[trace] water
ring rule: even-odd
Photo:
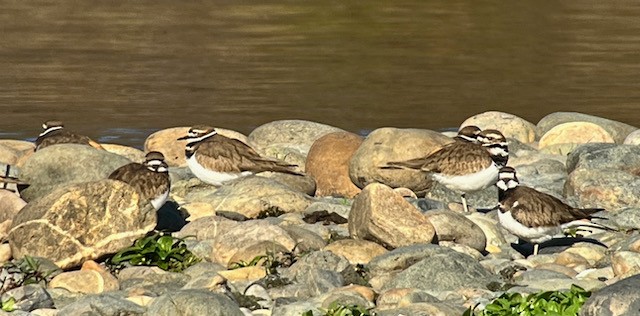
[[[147,134],[162,128],[205,123],[246,133],[261,124],[278,119],[308,119],[359,132],[386,126],[429,128],[434,129],[458,126],[466,117],[489,110],[509,111],[535,123],[551,111],[576,111],[602,116],[640,126],[640,115],[636,115],[640,102],[640,1],[423,1],[170,1],[166,0],[90,2],[80,1],[0,1],[0,137],[29,139],[38,135],[42,121],[54,118],[63,120],[69,129],[99,140],[140,147]]]

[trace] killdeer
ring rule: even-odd
[[[168,171],[168,166],[164,160],[163,154],[157,151],[153,151],[146,154],[145,160],[142,164],[138,163],[131,163],[123,166],[117,169],[109,175],[109,179],[118,180],[127,183],[136,189],[140,193],[141,198],[150,200],[156,210],[160,209],[164,204],[168,197],[170,189],[170,179]]]
[[[454,138],[454,140],[459,141],[467,142],[477,144],[479,144],[478,135],[481,131],[482,130],[478,127],[473,125],[468,125],[470,126],[466,126],[459,130],[457,134]]]
[[[507,164],[509,156],[508,148],[508,144],[506,139],[500,131],[493,129],[487,129],[477,134],[477,138],[478,142],[488,150],[491,155],[493,160],[495,161],[499,168],[505,167]]]
[[[50,120],[45,122],[42,126],[44,130],[39,135],[35,142],[36,147],[35,151],[53,145],[67,143],[88,145],[98,149],[104,149],[100,145],[86,136],[75,134],[64,129],[62,121]]]
[[[493,155],[500,148],[500,153],[508,153],[506,140],[500,132],[495,130],[486,130],[478,133],[479,144],[463,141],[457,141],[446,145],[425,157],[399,162],[391,162],[382,168],[397,169],[413,169],[431,173],[432,178],[450,189],[460,193],[464,211],[469,212],[465,196],[466,193],[481,190],[495,184],[498,178],[499,165],[496,160],[500,161],[504,157]]]
[[[204,182],[218,186],[225,182],[241,177],[265,171],[281,172],[296,175],[304,175],[293,169],[296,165],[269,158],[261,157],[253,148],[238,140],[226,137],[217,133],[215,129],[207,126],[194,126],[188,131],[188,135],[177,140],[187,140],[185,151],[186,158],[188,166],[194,175]]]
[[[529,187],[519,185],[514,167],[502,167],[499,173],[499,179],[496,184],[499,190],[499,206],[498,217],[502,226],[521,239],[534,244],[534,256],[538,253],[539,244],[549,240],[569,228],[576,227],[587,227],[608,230],[612,230],[611,228],[592,222],[591,219],[606,219],[592,214],[604,210],[599,208],[585,209],[576,208],[566,204],[557,198]]]

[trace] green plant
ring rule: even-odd
[[[15,310],[16,309],[15,302],[16,304],[15,298],[11,297],[5,301],[2,301],[1,309],[6,312],[11,312]]]
[[[535,293],[524,296],[519,293],[505,293],[490,303],[481,311],[476,311],[476,307],[467,309],[463,316],[528,316],[542,315],[571,316],[577,315],[580,309],[591,293],[576,285],[572,285],[570,291],[547,291]]]
[[[29,256],[24,256],[23,258],[10,261],[3,264],[0,268],[0,293],[3,293],[11,289],[30,284],[47,284],[52,278],[54,273],[60,271],[59,269],[53,269],[47,270],[43,268],[38,258],[36,258]]]
[[[230,263],[229,265],[229,269],[233,270],[245,267],[253,266],[257,266],[263,259],[267,258],[267,255],[259,255],[255,257],[250,261],[248,262],[242,260],[235,262]]]
[[[107,261],[107,265],[113,268],[127,263],[131,265],[157,266],[165,271],[180,272],[202,260],[194,255],[191,251],[187,249],[184,239],[174,237],[160,233],[154,233],[152,235],[136,240],[132,246],[122,249]]]
[[[323,316],[374,316],[377,315],[373,312],[370,313],[368,309],[358,305],[344,305],[335,301],[329,305],[329,308],[325,310],[322,308]],[[313,316],[313,312],[310,310],[303,313],[302,316]]]

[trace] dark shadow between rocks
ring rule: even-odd
[[[595,244],[600,246],[607,247],[606,245],[597,240],[592,238],[578,237],[562,237],[558,238],[554,238],[548,241],[544,242],[539,245],[539,249],[538,254],[549,254],[558,253],[563,251],[570,247],[575,243],[584,242]],[[519,252],[521,254],[526,257],[533,254],[534,245],[530,243],[527,243],[521,240],[520,239],[518,244],[511,243],[512,248]]]
[[[176,232],[182,229],[187,223],[186,219],[185,212],[181,210],[176,202],[172,201],[167,201],[157,212],[157,226],[153,229],[159,231],[172,232]]]

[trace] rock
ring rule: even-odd
[[[640,253],[633,252],[627,251],[621,251],[614,254],[611,259],[611,264],[613,269],[614,275],[624,278],[633,275],[640,274]]]
[[[237,305],[230,299],[224,295],[210,292],[205,290],[183,290],[173,293],[168,293],[157,298],[148,306],[147,315],[166,316],[176,315],[189,316],[198,316],[202,315],[219,316],[242,316],[244,315]]]
[[[27,203],[14,193],[7,190],[0,189],[0,210],[3,210],[0,213],[0,239],[4,240],[8,233],[8,231],[12,225],[13,219],[15,216]]]
[[[118,297],[114,295],[104,293],[106,294],[84,296],[72,303],[60,308],[57,315],[116,315],[141,316],[145,313],[146,309],[124,298]]]
[[[450,304],[439,302],[435,303],[416,303],[401,307],[389,309],[379,310],[376,313],[376,315],[381,316],[395,316],[402,315],[421,316],[444,315],[462,315],[466,309],[460,306],[453,306]]]
[[[563,194],[564,186],[567,176],[565,164],[554,159],[543,159],[530,164],[513,165],[517,171],[517,175],[520,182],[523,185],[534,188],[539,191],[561,198]]]
[[[375,305],[373,302],[369,301],[358,293],[341,291],[340,288],[333,290],[325,296],[322,302],[321,307],[325,309],[329,309],[332,304],[339,304],[345,306],[354,305],[369,309],[375,307]]]
[[[578,168],[593,169],[614,169],[627,172],[634,175],[640,175],[640,147],[631,145],[601,144],[586,144],[575,149],[572,153],[568,155],[566,165],[569,173]]]
[[[431,187],[433,182],[428,174],[420,171],[396,169],[380,169],[390,161],[403,161],[426,156],[444,145],[453,141],[452,139],[434,131],[429,130],[413,129],[381,128],[371,132],[352,156],[349,167],[350,177],[355,185],[362,188],[371,183],[382,183],[394,188],[405,187],[415,192],[420,196]]]
[[[568,177],[564,187],[565,196],[569,199],[576,199],[581,207],[597,207],[604,208],[608,211],[614,211],[631,207],[640,207],[640,177],[625,172],[612,169],[584,169],[580,168],[573,171]]]
[[[223,235],[240,223],[218,216],[208,216],[200,218],[189,223],[178,232],[174,233],[173,236],[181,238],[194,237],[199,241],[208,240],[214,240],[219,235]]]
[[[12,165],[16,165],[20,156],[20,152],[8,146],[4,145],[0,143],[0,163],[2,163]]]
[[[375,183],[369,185],[356,197],[349,215],[349,233],[352,238],[357,239],[374,240],[388,247],[395,248],[418,243],[429,243],[434,239],[435,229],[428,219],[413,206],[396,193],[389,187]]]
[[[473,125],[477,126],[481,129],[496,129],[502,132],[503,135],[508,138],[514,138],[521,142],[528,143],[534,142],[536,138],[536,126],[533,124],[517,116],[507,113],[495,111],[490,111],[475,115],[467,119],[461,124],[460,129],[466,126]]]
[[[493,253],[502,246],[507,244],[507,242],[499,227],[498,221],[480,213],[471,213],[465,217],[474,223],[474,224],[482,230],[486,243],[485,249],[489,252]]]
[[[623,123],[595,116],[574,112],[554,112],[542,118],[537,125],[539,131],[541,135],[546,133],[554,127],[560,124],[572,122],[588,122],[596,124],[605,130],[612,136],[616,143],[622,143],[627,135],[636,130],[636,127]]]
[[[352,198],[361,191],[351,180],[349,176],[349,163],[353,155],[363,141],[362,136],[347,132],[335,132],[324,135],[314,142],[309,151],[304,171],[315,179],[317,185],[316,196],[338,196]]]
[[[205,202],[213,205],[216,211],[220,210],[236,212],[250,218],[254,218],[262,212],[276,209],[285,213],[294,212],[302,212],[311,204],[311,200],[309,196],[293,190],[287,186],[273,180],[255,176],[248,176],[224,185],[214,192],[197,196],[187,195],[187,201],[192,202]]]
[[[273,172],[262,172],[257,175],[265,178],[272,179],[278,182],[287,186],[295,191],[303,193],[312,196],[316,193],[316,182],[312,177],[307,175],[301,176],[283,173]]]
[[[296,250],[303,252],[310,251],[314,251],[319,250],[325,246],[326,246],[326,242],[321,236],[314,232],[304,228],[296,226],[290,225],[280,226],[296,241]]]
[[[183,140],[178,141],[177,139],[186,135],[190,127],[175,127],[158,131],[148,136],[144,144],[144,152],[157,151],[161,152],[165,156],[165,160],[169,166],[186,166],[185,149],[187,141]],[[238,132],[221,128],[216,128],[216,131],[220,134],[227,137],[237,139],[247,144],[247,137]]]
[[[12,258],[12,255],[10,247],[8,243],[3,243],[1,244],[0,245],[0,264],[2,264],[8,261]]]
[[[24,207],[15,217],[8,238],[13,253],[16,258],[38,255],[50,259],[62,268],[68,268],[79,264],[86,260],[98,258],[106,254],[113,253],[132,244],[135,239],[143,236],[156,225],[156,212],[149,202],[140,200],[137,192],[130,186],[122,182],[110,180],[99,181],[73,185],[56,190]],[[58,145],[43,149],[43,151],[62,146]]]
[[[319,138],[329,133],[341,131],[341,129],[331,126],[315,122],[300,120],[280,120],[270,122],[260,126],[253,130],[248,137],[249,144],[258,150],[277,144],[281,144],[287,147],[294,148],[306,155],[314,142]]]
[[[145,153],[139,149],[127,146],[116,144],[101,144],[102,147],[107,151],[124,157],[133,162],[142,163],[145,161]]]
[[[484,251],[486,246],[486,238],[482,229],[464,216],[464,215],[445,210],[428,211],[424,214],[428,220],[433,226],[435,229],[438,242],[447,241],[451,241],[459,244],[468,246],[479,251]]]
[[[35,150],[35,145],[33,142],[21,140],[7,139],[0,139],[0,145],[19,152],[24,155]]]
[[[323,250],[330,251],[338,255],[344,256],[352,265],[361,264],[366,264],[373,258],[384,253],[388,252],[385,248],[371,241],[352,239],[343,239],[334,242],[325,247]]]
[[[640,130],[635,130],[635,131],[631,133],[624,139],[623,144],[628,145],[640,145]]]
[[[476,209],[490,209],[496,206],[497,202],[498,191],[495,186],[490,186],[480,191],[466,193],[466,199],[470,208],[472,207]],[[452,203],[459,204],[461,210],[463,209],[459,192],[452,191],[441,184],[436,182],[431,189],[425,196],[427,198],[448,203]]]
[[[383,310],[405,306],[416,303],[435,303],[440,301],[437,298],[422,290],[413,288],[395,288],[384,291],[380,294],[377,300],[377,306],[379,310]]]
[[[12,298],[16,301],[14,306],[16,310],[29,312],[41,308],[50,308],[54,307],[54,302],[49,294],[41,285],[35,284],[30,284],[15,288],[6,292],[2,293],[1,298],[2,302],[5,302]]]
[[[118,279],[105,268],[105,266],[101,265],[96,262],[92,260],[88,260],[83,263],[81,267],[81,271],[94,271],[100,274],[103,282],[102,287],[106,290],[104,291],[118,290],[119,286]]]
[[[74,144],[59,144],[59,145],[47,147],[34,153],[25,163],[21,171],[21,179],[31,185],[23,191],[22,195],[27,201],[31,201],[48,193],[59,186],[105,179],[116,169],[131,162],[129,160],[119,155],[96,149],[89,146]]]
[[[298,167],[294,169],[299,172],[305,170],[306,155],[308,150],[308,148],[300,146],[288,144],[282,144],[278,143],[276,144],[272,144],[262,148],[257,148],[256,150],[260,155],[273,158],[284,161],[290,164],[296,165]]]
[[[160,273],[155,275],[151,274],[143,276],[130,278],[124,280],[120,279],[120,290],[130,295],[143,295],[155,297],[168,293],[172,293],[180,290],[188,283],[189,277],[180,273],[166,272],[168,273]]]
[[[255,259],[256,257],[261,256],[266,256],[270,254],[274,255],[280,253],[284,253],[289,250],[280,244],[272,241],[267,240],[263,240],[249,245],[238,250],[229,260],[230,266],[234,263],[246,262],[248,263]],[[260,260],[260,264],[264,262],[267,258]]]
[[[215,216],[216,214],[215,210],[213,205],[208,203],[196,202],[194,203],[189,203],[181,205],[181,209],[185,210],[189,215],[186,219],[190,222],[192,222],[199,218],[211,216]]]
[[[585,316],[607,316],[636,315],[640,309],[640,293],[638,289],[640,286],[640,275],[635,275],[619,281],[611,285],[605,287],[597,291],[590,296],[580,310],[580,315]]]
[[[272,315],[275,316],[299,316],[308,311],[312,311],[313,315],[322,315],[322,312],[316,307],[314,303],[307,300],[296,300],[292,302],[293,298],[285,298],[281,299],[276,299],[275,304],[272,309]]]
[[[471,257],[446,248],[439,248],[430,255],[406,268],[392,277],[391,281],[383,286],[383,290],[395,288],[414,288],[426,291],[428,293],[437,297],[444,291],[456,291],[466,287],[482,288],[486,289],[489,284],[498,281],[497,277],[489,271],[482,267],[476,260]]]
[[[244,281],[255,281],[266,277],[266,272],[265,267],[257,265],[258,266],[250,266],[238,268],[237,269],[220,271],[217,273],[225,279],[231,282]]]
[[[581,144],[586,143],[614,143],[613,137],[604,129],[596,124],[585,122],[571,122],[557,125],[545,133],[540,139],[539,144],[539,148],[543,148],[554,145],[572,143],[577,143]]]
[[[311,270],[324,270],[339,273],[344,271],[350,266],[348,260],[344,257],[333,253],[333,252],[321,250],[310,254],[301,258],[288,269],[283,271],[282,275],[292,280],[301,278]]]
[[[108,291],[117,290],[118,287],[105,288],[105,281],[103,277],[99,272],[92,270],[81,270],[77,271],[63,272],[52,279],[49,285],[50,287],[67,289],[71,292],[76,292],[86,294],[96,294]]]
[[[265,220],[252,220],[235,225],[223,234],[218,233],[215,238],[214,243],[214,253],[217,262],[225,266],[229,265],[231,259],[239,250],[264,241],[269,241],[279,245],[290,251],[295,248],[296,242],[289,236],[285,230],[278,226],[269,223]]]

